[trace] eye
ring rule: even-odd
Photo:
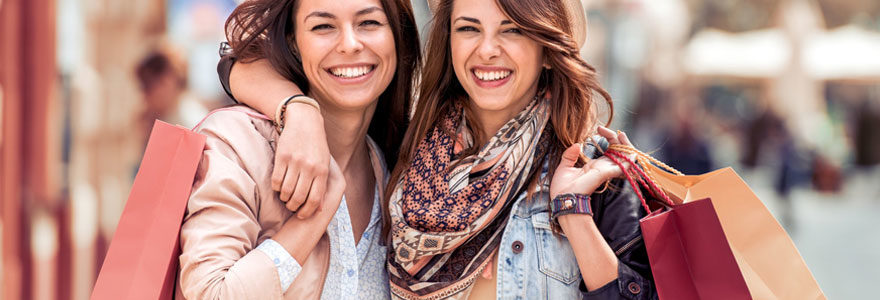
[[[376,27],[384,25],[378,21],[374,20],[366,20],[362,22],[361,21],[360,26],[369,27]]]
[[[456,29],[456,32],[478,32],[477,28],[476,28],[472,26],[461,26]]]
[[[311,31],[321,31],[331,29],[333,28],[333,26],[328,24],[322,24],[312,27]]]
[[[519,28],[515,28],[514,26],[514,28],[510,28],[503,31],[505,33],[522,34],[522,32]]]

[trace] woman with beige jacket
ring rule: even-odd
[[[383,299],[389,297],[388,277],[385,270],[386,248],[381,242],[381,218],[380,199],[388,173],[384,155],[399,145],[406,123],[412,93],[411,78],[420,64],[419,42],[409,1],[373,0],[287,0],[283,1],[253,0],[244,3],[234,11],[228,22],[228,35],[235,58],[244,61],[267,57],[277,72],[303,88],[304,94],[286,98],[278,107],[274,116],[268,117],[246,107],[233,107],[215,111],[194,130],[207,136],[206,148],[201,159],[181,231],[181,249],[178,295],[190,299],[292,299],[309,298],[342,299]],[[332,159],[325,191],[313,189],[304,197],[324,198],[320,206],[300,207],[300,202],[290,202],[291,193],[276,193],[272,187],[290,183],[272,181],[276,143],[284,129],[287,106],[294,104],[313,106],[321,112]],[[325,142],[305,140],[301,143]]]

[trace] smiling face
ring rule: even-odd
[[[345,110],[360,109],[375,104],[377,99],[386,89],[393,78],[396,69],[397,59],[393,33],[386,15],[379,0],[300,0],[296,13],[296,28],[295,33],[297,50],[301,59],[304,72],[309,81],[310,93],[325,107]]]
[[[454,1],[451,17],[450,43],[453,67],[459,81],[472,100],[472,107],[480,119],[500,119],[506,121],[513,117],[523,109],[536,94],[540,75],[543,67],[543,48],[535,41],[528,37],[501,11],[495,0],[468,0],[466,1]]]

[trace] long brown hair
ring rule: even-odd
[[[226,35],[236,60],[246,62],[266,58],[277,72],[294,83],[305,93],[309,93],[309,83],[303,69],[301,60],[295,49],[295,15],[297,7],[297,0],[249,0],[238,6],[226,21]],[[393,34],[398,61],[395,75],[387,89],[380,95],[376,109],[369,126],[368,133],[384,152],[386,162],[393,168],[398,156],[399,146],[409,122],[408,115],[412,101],[413,88],[412,79],[418,72],[421,62],[418,34],[410,0],[380,0]]]
[[[552,97],[549,130],[553,133],[548,155],[536,161],[533,165],[539,168],[549,159],[552,167],[557,164],[564,149],[587,138],[598,120],[598,106],[595,100],[595,94],[600,95],[608,106],[609,115],[607,122],[611,122],[613,107],[610,95],[600,85],[596,70],[581,58],[578,46],[574,39],[565,4],[559,0],[495,0],[500,8],[525,35],[536,41],[543,47],[545,60],[551,69],[545,69],[540,76],[538,89],[548,92]],[[428,38],[425,55],[426,59],[420,79],[419,98],[412,121],[403,141],[399,158],[388,185],[383,205],[384,221],[383,232],[386,237],[390,229],[388,203],[395,186],[411,163],[412,156],[421,140],[425,138],[442,116],[448,114],[457,102],[468,108],[468,96],[454,72],[450,47],[451,17],[453,0],[441,0],[435,9],[432,28]],[[481,130],[475,130],[476,120],[468,119],[468,123],[476,141],[485,141],[486,137],[481,137]],[[462,151],[462,156],[473,155],[483,145],[475,145]],[[541,172],[533,172],[530,188],[537,184]]]

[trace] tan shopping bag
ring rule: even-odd
[[[710,197],[737,262],[748,286],[753,299],[795,299],[800,300],[827,299],[806,265],[791,239],[762,202],[732,168],[728,167],[701,175],[692,176],[671,174],[652,165],[648,167],[656,182],[676,204],[686,203]]]

